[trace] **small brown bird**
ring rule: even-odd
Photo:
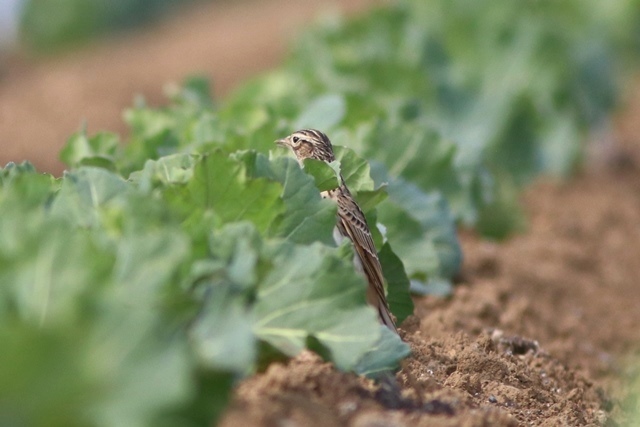
[[[358,270],[366,276],[369,284],[366,296],[368,303],[377,309],[381,320],[388,328],[397,333],[394,318],[390,312],[384,289],[384,278],[376,249],[365,216],[348,189],[342,176],[340,176],[341,182],[339,187],[321,193],[322,197],[334,200],[338,206],[338,218],[334,236],[338,245],[345,236],[353,242],[356,253],[354,261]],[[295,132],[285,138],[274,141],[279,145],[292,149],[301,165],[304,159],[311,158],[328,162],[335,161],[332,145],[328,137],[321,131],[309,129],[303,129]]]

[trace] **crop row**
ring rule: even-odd
[[[395,368],[409,347],[377,323],[375,311],[364,303],[365,281],[352,268],[353,249],[348,242],[336,247],[332,238],[337,208],[318,191],[334,187],[341,172],[372,225],[387,283],[391,309],[401,322],[414,310],[408,291],[448,293],[462,260],[455,224],[469,225],[490,236],[502,237],[522,224],[516,200],[519,188],[543,172],[566,176],[578,165],[581,153],[580,140],[606,123],[616,99],[616,85],[629,61],[636,23],[632,1],[550,1],[406,0],[348,21],[331,18],[302,36],[285,65],[245,85],[219,107],[211,100],[207,80],[193,77],[171,92],[169,105],[154,109],[141,102],[124,113],[131,133],[124,145],[114,133],[72,135],[60,156],[69,167],[62,178],[37,173],[28,163],[0,168],[0,378],[0,417],[11,425],[56,426],[93,425],[206,425],[221,414],[235,381],[308,347],[343,369],[371,376]],[[308,161],[303,169],[272,141],[304,127],[320,128],[338,145],[336,164]]]

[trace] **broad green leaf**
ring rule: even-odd
[[[47,357],[46,364],[34,358],[4,359],[0,375],[14,376],[0,384],[0,396],[19,378],[31,394],[18,408],[31,403],[32,409],[15,415],[33,420],[33,425],[85,425],[91,418],[116,425],[140,425],[150,423],[168,406],[174,406],[188,399],[189,379],[188,359],[184,346],[168,337],[166,328],[159,328],[161,291],[177,268],[178,254],[185,248],[173,239],[169,242],[146,238],[131,245],[125,243],[118,259],[112,245],[97,244],[89,233],[55,216],[44,216],[35,212],[21,224],[20,245],[10,245],[0,257],[0,317],[4,326],[17,332],[31,349],[40,346]],[[67,407],[64,417],[55,416],[40,424],[36,418],[47,414],[47,405],[56,401]],[[38,375],[38,368],[65,374],[48,379],[45,375]],[[79,408],[71,405],[77,395],[89,397]],[[37,326],[40,336],[28,335],[25,330]],[[20,366],[36,375],[26,376],[20,373]],[[68,362],[83,368],[79,370],[66,369]],[[17,344],[17,355],[23,347]]]
[[[640,361],[637,354],[634,354],[625,364],[625,388],[628,389],[626,396],[620,403],[621,408],[625,415],[627,421],[626,426],[632,426],[640,422]]]
[[[451,296],[453,289],[453,284],[451,280],[439,278],[430,278],[425,282],[420,280],[414,279],[410,281],[410,292],[415,295],[419,295],[423,296],[430,295],[444,297]]]
[[[141,104],[124,112],[124,118],[131,130],[131,140],[124,148],[117,164],[119,170],[129,173],[141,169],[147,160],[155,160],[164,155],[174,154],[179,146],[179,141],[176,135],[179,122],[179,118],[168,111],[163,109],[153,110]]]
[[[19,164],[12,162],[7,163],[3,168],[0,168],[0,183],[5,183],[19,176],[29,174],[35,174],[36,172],[35,168],[29,161],[25,161]]]
[[[162,157],[157,160],[147,160],[142,170],[131,173],[128,179],[133,182],[144,192],[148,192],[157,185],[184,184],[190,181],[193,176],[194,168],[197,160],[196,156],[187,154],[175,154]]]
[[[61,218],[65,218],[80,227],[95,227],[100,221],[100,209],[112,200],[121,196],[129,190],[126,183],[122,178],[115,174],[100,168],[83,167],[74,171],[65,173],[60,190],[51,207],[51,213]]]
[[[149,425],[160,419],[169,408],[174,408],[187,404],[195,388],[192,380],[191,363],[184,336],[180,335],[171,337],[164,328],[162,317],[156,308],[113,306],[105,314],[105,319],[100,322],[88,345],[88,350],[84,364],[87,370],[100,376],[102,393],[86,410],[94,418],[95,422],[107,425]]]
[[[355,194],[362,190],[366,191],[370,191],[374,190],[374,182],[371,178],[370,173],[370,167],[367,161],[358,156],[354,151],[346,147],[334,146],[334,153],[337,161],[339,161],[342,175],[349,189]]]
[[[455,275],[460,267],[462,256],[452,215],[447,206],[446,202],[438,192],[426,194],[418,187],[400,178],[391,178],[383,166],[378,164],[374,168],[377,181],[389,181],[387,202],[382,204],[378,210],[378,217],[385,229],[387,237],[402,260],[410,279],[427,280],[446,279]]]
[[[125,111],[124,118],[133,133],[133,138],[138,141],[136,145],[144,145],[141,143],[152,143],[159,144],[163,142],[159,138],[169,133],[176,127],[178,117],[174,117],[170,112],[163,109],[150,109],[143,105],[140,105],[135,108],[130,109]],[[143,148],[141,147],[133,147],[136,148]]]
[[[259,267],[263,243],[261,237],[251,222],[235,222],[227,225],[219,230],[214,230],[211,236],[209,246],[212,257],[217,261],[221,261],[224,265],[224,278],[228,280],[228,284],[238,291],[243,291],[255,287],[261,277]]]
[[[67,166],[74,167],[82,165],[93,166],[97,166],[113,170],[115,167],[114,163],[119,142],[119,138],[116,134],[104,132],[88,137],[85,131],[80,131],[70,137],[66,145],[60,152],[60,158]]]
[[[332,232],[336,222],[336,205],[330,201],[322,199],[313,178],[304,172],[294,159],[281,157],[270,159],[263,155],[247,153],[242,155],[249,172],[258,177],[263,177],[280,182],[283,186],[281,196],[285,209],[279,218],[273,223],[269,234],[274,236],[285,237],[292,242],[299,243],[308,243],[319,241],[329,245],[333,244]]]
[[[383,269],[384,276],[387,284],[387,298],[391,312],[393,313],[397,320],[399,326],[408,316],[413,314],[414,308],[410,295],[409,290],[410,283],[401,260],[393,251],[387,241],[382,247],[379,253],[380,262]]]
[[[208,108],[212,106],[212,100],[210,83],[208,78],[204,76],[194,76],[196,75],[185,78],[181,86],[171,97],[174,102],[185,104],[190,104],[197,107],[203,107]]]
[[[4,320],[0,325],[0,339],[3,344],[3,350],[0,354],[0,398],[3,402],[3,406],[0,410],[0,417],[5,425],[26,425],[38,427],[50,426],[54,427],[77,426],[87,425],[86,408],[95,402],[98,385],[85,371],[80,348],[83,334],[79,328],[74,328],[51,330],[28,324]],[[64,411],[59,410],[64,407]]]
[[[189,254],[188,242],[185,236],[179,232],[166,230],[157,230],[152,233],[143,233],[124,236],[118,243],[115,262],[113,268],[114,282],[113,290],[120,293],[125,298],[134,300],[152,300],[159,295],[162,288],[176,273]]]
[[[433,241],[429,240],[426,235],[426,231],[418,221],[410,215],[404,206],[391,202],[386,202],[378,208],[378,220],[385,228],[387,238],[393,246],[394,251],[402,260],[407,273],[410,278],[419,277],[423,279],[430,275],[436,275],[439,268],[438,254]]]
[[[516,196],[518,192],[516,184],[509,181],[509,178],[504,178],[496,182],[496,189],[494,193],[494,199],[483,207],[479,214],[478,225],[482,230],[485,237],[496,239],[505,239],[511,232],[525,229],[525,216]]]
[[[304,171],[314,178],[315,184],[319,191],[325,191],[334,189],[339,186],[340,172],[340,166],[338,162],[327,163],[323,161],[315,159],[304,159]]]
[[[545,170],[558,177],[567,178],[575,171],[579,164],[582,154],[582,148],[580,135],[580,131],[577,125],[567,118],[567,119],[549,126],[545,131],[544,136],[541,138],[542,150],[541,154]]]
[[[356,198],[358,204],[363,212],[367,213],[373,210],[378,205],[387,199],[388,195],[387,190],[387,184],[383,184],[374,190],[362,190],[357,193]]]
[[[255,311],[254,331],[258,337],[291,357],[302,350],[309,336],[313,336],[324,348],[339,369],[353,369],[360,358],[378,339],[380,332],[376,315],[372,308],[365,306],[365,280],[356,274],[350,262],[337,257],[335,250],[318,244],[299,246],[284,244],[273,248],[273,269],[258,289]]]
[[[471,184],[478,173],[475,165],[481,160],[477,156],[472,160],[477,163],[466,164],[460,158],[463,153],[458,145],[432,130],[424,133],[417,124],[395,125],[381,123],[369,130],[365,136],[368,149],[365,154],[376,161],[381,162],[388,173],[384,174],[383,182],[389,181],[389,176],[394,177],[399,176],[417,186],[424,192],[440,191],[446,198],[457,218],[465,219],[474,218],[477,209]],[[381,177],[376,176],[376,182],[381,182]],[[390,144],[390,141],[401,141],[403,142]],[[378,174],[374,169],[374,175]]]
[[[78,232],[67,223],[57,218],[49,218],[41,212],[8,212],[3,209],[0,225],[2,231],[0,255],[0,315],[12,313],[21,321],[40,326],[50,324],[54,325],[60,322],[81,322],[86,313],[81,301],[91,295],[96,295],[113,263],[113,258],[111,254],[98,246],[87,233]]]
[[[344,117],[346,109],[346,103],[343,96],[336,94],[329,94],[321,96],[310,102],[297,118],[294,123],[293,128],[298,129],[304,129],[308,128],[325,130],[336,126]]]
[[[187,185],[187,203],[202,213],[208,211],[213,213],[218,219],[220,224],[243,220],[252,221],[261,232],[266,231],[271,224],[285,209],[280,196],[283,187],[278,183],[262,178],[251,178],[246,174],[242,163],[229,159],[220,151],[215,151],[209,155],[205,156],[196,164],[193,178]]]
[[[249,373],[254,365],[257,352],[256,343],[252,328],[253,320],[252,313],[242,305],[242,301],[230,294],[228,290],[219,284],[213,286],[201,313],[190,330],[190,337],[193,342],[197,356],[207,368],[224,371],[229,371],[244,375]]]
[[[384,326],[380,324],[381,333],[380,338],[370,350],[362,356],[355,367],[354,371],[361,375],[364,375],[371,378],[379,378],[385,375],[394,373],[399,367],[399,360],[409,355],[411,351],[410,346],[404,342],[399,336]]]
[[[5,168],[0,169],[0,204],[13,211],[23,208],[26,210],[35,209],[43,209],[52,199],[54,194],[59,188],[59,181],[54,179],[51,175],[45,174],[38,174],[30,163],[26,162],[19,165],[11,163],[7,164]]]
[[[418,222],[423,231],[423,237],[432,243],[438,257],[438,266],[435,272],[438,277],[451,278],[458,272],[462,262],[462,254],[455,225],[450,211],[445,200],[439,193],[435,192],[428,194],[423,193],[420,189],[413,185],[400,179],[396,179],[390,182],[388,189],[389,195],[389,201],[400,206],[412,220]],[[407,267],[407,271],[417,271],[418,265]]]

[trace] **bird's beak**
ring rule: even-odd
[[[283,138],[273,141],[278,145],[284,147],[288,147],[288,145],[286,139],[287,138]]]

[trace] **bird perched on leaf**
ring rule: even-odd
[[[369,284],[366,295],[367,301],[370,305],[377,309],[381,322],[397,334],[394,318],[390,312],[387,300],[385,295],[384,282],[381,265],[378,256],[366,218],[347,187],[342,176],[340,176],[340,184],[337,188],[322,192],[321,196],[335,201],[338,206],[338,215],[334,238],[338,244],[345,236],[353,242],[356,254],[354,261],[358,270],[366,276]],[[305,129],[297,131],[287,137],[274,141],[279,145],[292,149],[301,165],[305,159],[310,158],[330,162],[335,160],[332,144],[327,136],[319,130]]]

